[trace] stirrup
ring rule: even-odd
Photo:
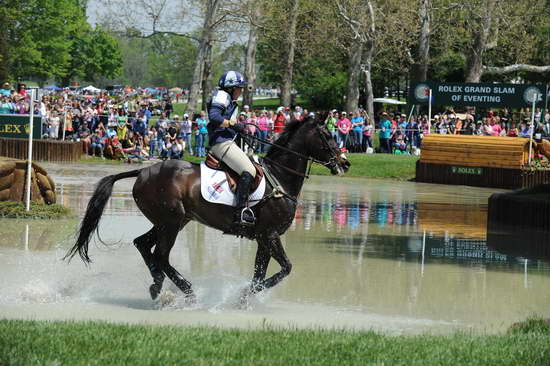
[[[246,207],[242,209],[240,216],[240,221],[241,225],[246,226],[253,226],[255,223],[256,219],[254,213],[249,207]],[[245,216],[250,215],[249,218]]]

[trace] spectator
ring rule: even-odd
[[[148,133],[149,141],[149,159],[151,159],[155,156],[155,152],[159,151],[158,150],[158,133],[156,127],[152,126]]]
[[[267,116],[265,109],[264,111],[262,111],[258,120],[258,136],[260,139],[267,140],[268,138],[269,128],[269,124]],[[263,153],[267,151],[267,145],[260,142],[259,144],[258,151],[259,153]]]
[[[200,116],[196,119],[198,135],[197,134],[196,149],[196,155],[200,157],[206,157],[206,152],[205,147],[208,134],[207,127],[206,115],[204,111],[200,111]]]
[[[353,130],[354,140],[354,146],[353,151],[356,152],[360,152],[362,149],[362,141],[363,135],[364,121],[363,117],[360,115],[359,111],[355,111],[353,115],[351,122]]]
[[[181,136],[184,142],[185,147],[187,147],[190,155],[193,155],[191,140],[192,132],[192,123],[190,119],[188,114],[184,114],[183,119],[181,123],[181,128],[179,136]]]
[[[60,119],[58,115],[55,111],[51,113],[51,115],[48,120],[49,122],[49,137],[52,139],[58,139],[59,135],[59,134]]]
[[[91,139],[91,154],[96,156],[97,152],[99,152],[99,156],[104,159],[104,153],[105,143],[104,132],[100,129],[96,129],[94,133],[92,134]]]
[[[349,133],[351,129],[351,125],[352,126],[350,121],[347,117],[347,112],[343,111],[341,114],[341,118],[337,121],[338,134],[339,138],[339,146],[341,149],[345,149],[347,145]]]
[[[336,126],[338,114],[335,109],[334,111],[329,112],[327,119],[325,122],[326,127],[336,141],[338,141],[338,136]]]
[[[530,125],[528,128],[528,123],[526,122],[522,122],[520,125],[520,131],[519,136],[525,138],[530,138],[531,134],[531,130]]]
[[[368,148],[373,148],[373,145],[372,136],[374,132],[374,126],[368,115],[364,115],[366,116],[366,122],[363,130],[362,149],[363,152],[366,152]]]
[[[173,106],[169,97],[165,104],[164,108],[164,112],[167,118],[171,118],[170,117],[173,112]]]
[[[507,136],[510,137],[517,137],[519,136],[519,132],[514,121],[513,120],[510,124],[510,128],[508,130]]]
[[[407,153],[406,152],[407,144],[406,137],[405,133],[400,129],[398,129],[395,133],[393,137],[393,149],[394,147],[396,153],[401,154]]]
[[[277,114],[274,119],[274,138],[277,139],[284,130],[284,128],[286,124],[286,117],[284,113],[284,108],[280,106],[277,110]]]
[[[379,136],[380,144],[380,148],[382,152],[391,153],[390,138],[392,134],[392,123],[390,122],[388,114],[384,111],[381,116],[380,129]]]

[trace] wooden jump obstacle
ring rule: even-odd
[[[79,161],[83,153],[83,148],[81,142],[43,140],[33,140],[33,160],[40,161],[63,162],[75,162]],[[16,159],[26,160],[28,152],[28,139],[10,138],[0,138],[0,156],[8,157]]]
[[[420,182],[511,189],[530,187],[550,181],[550,170],[534,170],[527,167],[529,156],[529,139],[522,138],[457,135],[445,135],[431,134],[424,137],[422,142],[421,157],[416,166],[416,181]]]

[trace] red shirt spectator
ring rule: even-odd
[[[285,125],[286,121],[286,118],[283,112],[281,111],[279,111],[276,116],[274,122],[274,132],[277,133],[282,133],[284,130]]]

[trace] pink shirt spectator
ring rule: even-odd
[[[258,126],[259,130],[264,131],[268,131],[269,129],[269,125],[267,117],[260,117],[258,120]]]
[[[493,125],[492,126],[492,136],[500,136],[502,129],[500,125],[496,124],[495,124]]]
[[[337,127],[340,132],[344,134],[348,134],[350,130],[352,125],[349,119],[345,118],[344,118],[337,121]]]

